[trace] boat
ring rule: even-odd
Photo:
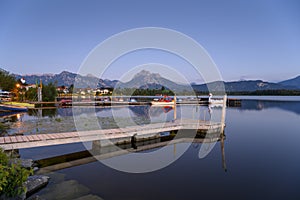
[[[223,104],[224,100],[223,102],[223,99],[212,99],[212,95],[213,96],[210,92],[208,100],[209,105],[210,104]]]
[[[130,98],[128,101],[128,105],[141,105],[141,102],[139,102],[134,98]]]
[[[0,111],[8,112],[6,111],[13,112],[24,112],[28,111],[28,108],[23,106],[16,106],[4,104],[0,104]]]
[[[2,102],[2,104],[12,106],[23,107],[27,107],[25,108],[31,109],[35,107],[35,105],[31,103],[23,102],[16,102],[10,101],[8,102]]]
[[[133,103],[137,103],[137,100],[133,98],[131,98],[130,97],[129,102]]]
[[[72,106],[72,99],[62,99],[59,103],[60,106]]]
[[[172,98],[168,96],[165,96],[157,100],[151,101],[151,105],[158,106],[171,106],[175,104],[174,98],[173,100]]]
[[[152,101],[151,104],[152,105],[165,106],[170,105],[174,105],[174,102],[166,102]]]
[[[12,93],[7,91],[4,91],[0,90],[0,101],[5,101],[3,102],[10,101],[11,101],[12,95]]]

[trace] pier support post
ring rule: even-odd
[[[225,134],[223,133],[221,133],[221,139],[220,137],[221,141],[220,144],[221,142],[221,146],[222,160],[222,166],[226,173],[227,170],[225,156],[225,149],[224,140]]]
[[[38,95],[38,102],[42,102],[42,88],[40,87],[38,87],[38,93],[37,91]]]
[[[92,152],[98,154],[100,154],[101,150],[101,141],[99,140],[95,140],[97,141],[93,141],[92,144]]]
[[[177,107],[176,103],[177,99],[176,98],[176,94],[174,97],[174,122],[177,118],[177,114],[176,107]]]
[[[137,149],[137,134],[134,134],[131,138],[131,146],[133,149]]]
[[[225,123],[226,110],[227,100],[227,94],[225,94],[223,98],[223,105],[222,109],[221,124],[221,134],[222,134],[224,133]]]

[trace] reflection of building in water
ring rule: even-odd
[[[264,106],[262,102],[258,102],[257,104],[257,108],[260,110],[261,110],[265,107]]]
[[[18,121],[19,118],[25,114],[23,113],[16,112],[18,113],[10,112],[0,112],[0,120],[1,118],[0,122],[5,122],[7,121],[14,122]]]
[[[16,112],[18,113],[10,112],[0,112],[0,123],[2,123],[2,127],[0,129],[0,135],[3,136],[14,135],[18,135],[22,134],[25,128],[23,125],[23,121],[24,113]]]

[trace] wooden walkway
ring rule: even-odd
[[[177,130],[184,129],[192,129],[205,131],[208,130],[218,130],[222,127],[221,123],[212,123],[207,121],[189,120],[180,120],[180,121],[161,123],[152,124],[140,126],[132,126],[124,128],[108,129],[96,130],[77,132],[58,133],[40,134],[31,135],[15,136],[10,136],[0,137],[0,147],[5,150],[10,150],[36,147],[56,145],[75,143],[83,142],[96,141],[105,141],[109,140],[112,142],[119,142],[130,141],[132,136],[136,135],[136,137],[144,138],[151,137],[157,135],[161,132]]]

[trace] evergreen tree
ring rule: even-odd
[[[42,92],[42,97],[43,101],[55,101],[55,99],[57,96],[57,92],[55,84],[54,85],[51,81],[48,85],[43,85]]]
[[[4,70],[0,69],[0,89],[4,90],[5,91],[13,91],[13,89],[14,89],[16,85],[16,81],[15,77],[8,72]]]

